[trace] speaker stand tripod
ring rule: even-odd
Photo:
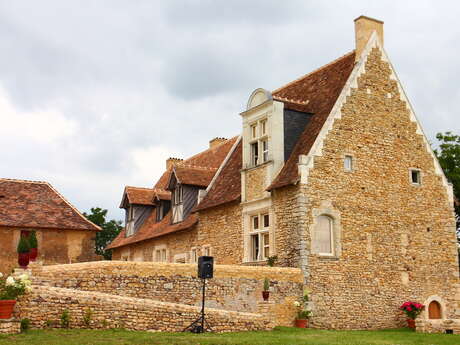
[[[204,277],[202,280],[203,284],[202,285],[202,305],[200,315],[200,316],[182,331],[186,332],[184,331],[189,331],[193,333],[203,333],[209,331],[213,331],[206,319],[205,316],[205,296],[206,280]]]

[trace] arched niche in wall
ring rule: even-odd
[[[272,93],[262,88],[257,88],[259,89],[254,90],[249,98],[247,105],[247,110],[248,110],[262,104],[267,101],[272,100]]]

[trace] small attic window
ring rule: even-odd
[[[414,185],[421,185],[421,171],[418,169],[410,169],[410,175],[411,183]]]
[[[349,172],[353,171],[353,157],[350,155],[345,155],[344,160],[344,169]]]

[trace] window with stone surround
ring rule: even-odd
[[[198,261],[198,252],[197,248],[193,247],[192,249],[191,247],[190,262],[193,263],[197,263]]]
[[[412,184],[415,185],[421,185],[421,171],[418,169],[410,169],[410,179]]]
[[[268,122],[266,118],[265,118],[254,123],[250,125],[250,131],[251,137],[249,142],[250,148],[250,165],[253,167],[266,162],[270,160],[269,153],[268,130]]]
[[[320,207],[312,209],[313,222],[310,224],[311,248],[311,253],[327,259],[328,258],[339,258],[341,254],[341,216],[340,211],[333,206],[332,202],[328,200],[321,201]]]
[[[321,255],[334,255],[333,246],[333,219],[326,215],[320,215],[317,220],[316,232],[317,236],[316,237],[318,252]]]
[[[251,226],[249,235],[250,237],[250,261],[263,261],[267,259],[270,255],[270,241],[269,236],[270,222],[270,218],[268,213],[264,213],[251,216]]]
[[[168,261],[167,256],[167,249],[165,248],[157,248],[159,249],[155,249],[155,254],[154,259],[155,257],[155,262],[166,262]]]
[[[207,245],[208,246],[203,246],[203,255],[206,256],[211,256],[211,247]]]
[[[344,169],[349,172],[353,171],[353,157],[350,155],[345,155],[344,160]]]

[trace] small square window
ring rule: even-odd
[[[412,184],[420,185],[421,183],[421,174],[420,170],[415,169],[411,169],[410,174],[411,176],[411,180]]]
[[[347,171],[352,171],[353,169],[353,157],[349,155],[345,155],[344,162],[344,169]]]

